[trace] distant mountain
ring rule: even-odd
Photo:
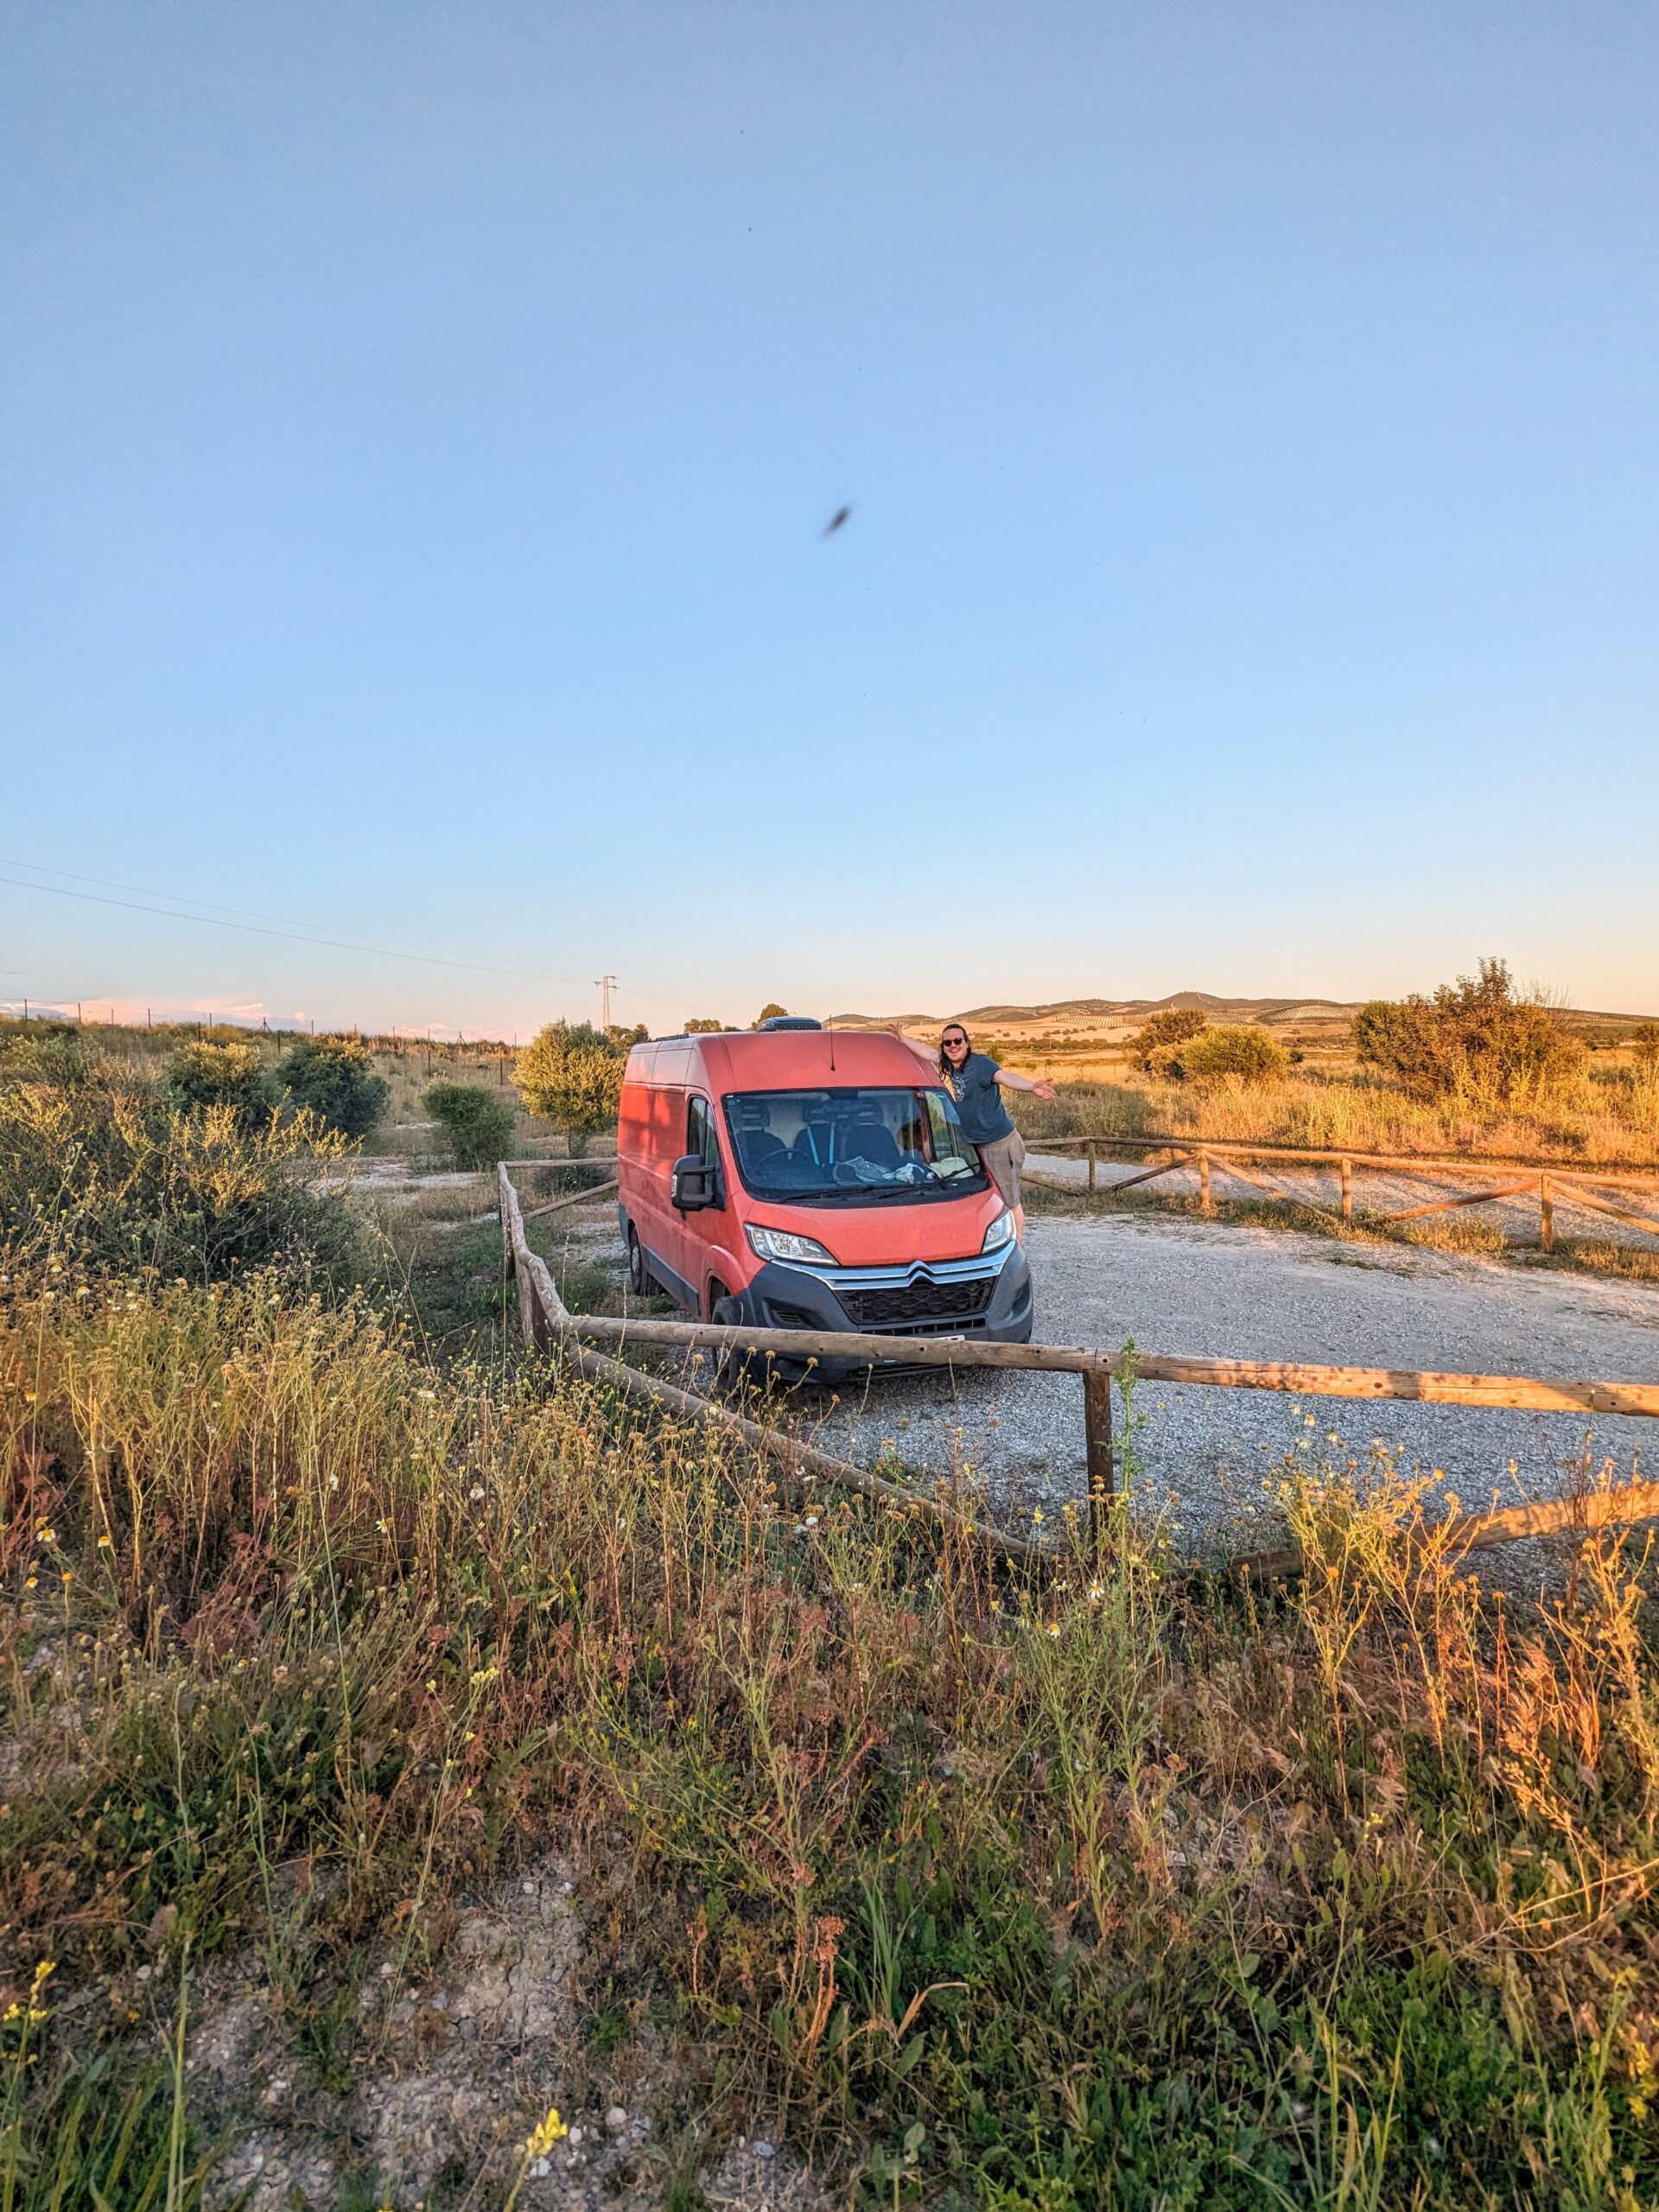
[[[1176,1007],[1201,1009],[1213,1023],[1276,1022],[1288,1020],[1344,1022],[1351,1020],[1358,1003],[1287,998],[1257,999],[1227,998],[1197,991],[1181,991],[1157,1000],[1088,998],[1027,1006],[1001,1003],[983,1005],[951,1016],[915,1012],[877,1016],[847,1012],[828,1017],[835,1027],[877,1030],[896,1027],[920,1031],[943,1027],[947,1020],[959,1019],[970,1027],[1046,1031],[1090,1025],[1099,1030],[1140,1026],[1154,1012]]]
[[[1256,1024],[1289,1028],[1328,1028],[1350,1025],[1361,1003],[1301,997],[1228,998],[1200,991],[1179,991],[1158,999],[1082,998],[1035,1005],[990,1004],[949,1015],[916,1012],[874,1016],[849,1012],[829,1016],[831,1025],[849,1029],[901,1028],[920,1033],[943,1027],[947,1020],[960,1020],[969,1027],[1005,1035],[1014,1033],[1043,1035],[1088,1027],[1096,1037],[1139,1029],[1154,1013],[1176,1007],[1201,1009],[1212,1024]],[[1566,1008],[1567,1019],[1576,1027],[1627,1026],[1649,1016]]]

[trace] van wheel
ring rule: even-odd
[[[711,1364],[710,1383],[713,1388],[724,1391],[741,1388],[747,1376],[749,1363],[747,1354],[724,1348],[709,1348]],[[742,1317],[739,1303],[717,1278],[709,1284],[708,1300],[709,1321],[715,1325],[734,1327],[741,1325]]]
[[[649,1295],[656,1287],[645,1261],[645,1254],[635,1230],[631,1225],[628,1231],[627,1253],[627,1274],[630,1289],[635,1296],[644,1297]]]

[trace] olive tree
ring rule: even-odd
[[[569,1025],[561,1021],[544,1027],[519,1056],[513,1079],[527,1109],[566,1133],[573,1155],[580,1154],[588,1137],[615,1122],[627,1052],[617,1041],[588,1024]]]

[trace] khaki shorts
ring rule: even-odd
[[[1020,1167],[1027,1155],[1027,1147],[1017,1129],[1008,1136],[988,1142],[980,1142],[976,1147],[982,1163],[1008,1207],[1018,1207],[1020,1204]]]

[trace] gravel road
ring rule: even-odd
[[[1340,1203],[1339,1172],[1337,1167],[1248,1159],[1241,1162],[1253,1181],[1230,1173],[1222,1160],[1212,1162],[1213,1192],[1217,1199],[1250,1201],[1264,1198],[1290,1198],[1335,1212]],[[1557,1181],[1553,1187],[1557,1237],[1586,1238],[1652,1252],[1659,1248],[1659,1193],[1596,1186],[1592,1194],[1655,1222],[1655,1232],[1647,1233],[1573,1201],[1571,1186]],[[1368,1168],[1355,1168],[1354,1204],[1360,1215],[1386,1213],[1467,1195],[1484,1185],[1467,1175],[1438,1175],[1423,1169],[1404,1176]],[[1499,1229],[1511,1243],[1535,1247],[1541,1226],[1535,1179],[1529,1192],[1439,1217],[1442,1222],[1472,1221]],[[1087,1188],[1087,1162],[1078,1156],[1041,1153],[1033,1146],[1027,1164],[1046,1180]],[[1103,1156],[1097,1170],[1100,1189],[1135,1176],[1154,1163],[1155,1156]],[[1147,1190],[1149,1194],[1195,1197],[1200,1188],[1196,1167],[1175,1167]],[[1492,1188],[1526,1179],[1529,1170],[1490,1168],[1484,1186]]]
[[[1122,1215],[1030,1220],[1027,1246],[1036,1284],[1039,1339],[1116,1347],[1130,1338],[1147,1352],[1633,1381],[1659,1380],[1659,1287],[1540,1273],[1431,1253],[1343,1244],[1292,1232]],[[1153,1497],[1171,1496],[1173,1531],[1190,1544],[1219,1540],[1236,1520],[1260,1515],[1263,1477],[1306,1438],[1317,1451],[1332,1431],[1363,1455],[1379,1438],[1404,1466],[1440,1471],[1467,1508],[1559,1492],[1586,1448],[1627,1475],[1638,1453],[1659,1459],[1659,1425],[1647,1420],[1288,1396],[1278,1392],[1146,1385],[1137,1393],[1139,1483]],[[975,1469],[1003,1510],[1053,1509],[1084,1489],[1079,1384],[1074,1377],[983,1372],[883,1379],[824,1415],[817,1430],[823,1447],[869,1463],[886,1447],[913,1467]]]
[[[1659,1381],[1659,1287],[1387,1245],[1356,1245],[1295,1232],[1127,1213],[1029,1218],[1027,1247],[1036,1285],[1038,1340],[1116,1348],[1130,1338],[1148,1353],[1643,1382]],[[1381,1440],[1403,1470],[1439,1471],[1466,1509],[1559,1494],[1586,1453],[1627,1478],[1639,1459],[1659,1465],[1659,1423],[1651,1420],[1308,1397],[1266,1391],[1146,1384],[1137,1392],[1136,1486],[1167,1510],[1172,1534],[1184,1547],[1234,1546],[1264,1514],[1263,1484],[1287,1453],[1302,1449],[1339,1461]],[[1039,1504],[1049,1516],[1084,1492],[1080,1383],[1074,1376],[976,1372],[878,1377],[838,1399],[801,1392],[799,1425],[827,1450],[870,1465],[892,1454],[913,1470],[972,1472],[1010,1517]],[[596,1209],[565,1219],[553,1249],[621,1269],[613,1217]]]

